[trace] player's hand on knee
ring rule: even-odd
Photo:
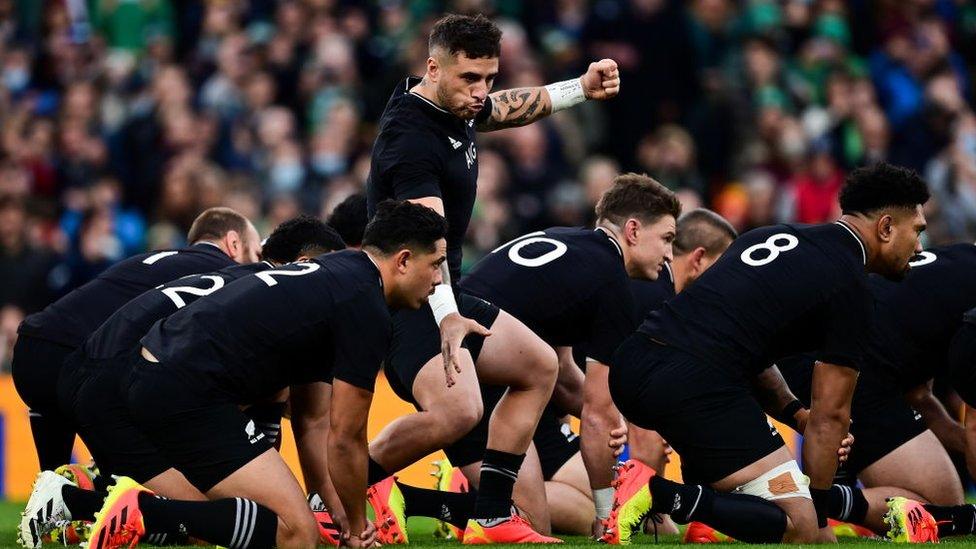
[[[623,453],[624,447],[628,441],[628,429],[625,423],[623,426],[612,429],[609,434],[609,439],[608,443],[609,447],[613,449],[613,453],[614,457],[618,457]]]
[[[838,458],[840,463],[844,463],[848,460],[852,447],[854,443],[854,436],[849,432],[842,441],[838,450]]]
[[[442,356],[444,365],[447,385],[449,388],[455,384],[454,373],[462,373],[459,358],[462,341],[469,334],[474,334],[488,338],[491,334],[490,330],[474,320],[464,317],[457,313],[451,313],[441,321],[440,327]]]
[[[605,100],[614,97],[619,93],[620,85],[620,77],[617,63],[611,59],[603,59],[590,64],[587,71],[581,78],[581,82],[587,99]]]

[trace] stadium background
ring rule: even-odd
[[[595,200],[620,170],[645,171],[678,192],[686,208],[704,205],[719,211],[741,230],[778,221],[820,222],[837,216],[835,196],[847,170],[882,158],[920,171],[932,188],[926,244],[976,239],[976,118],[973,114],[973,69],[976,64],[976,5],[962,0],[452,0],[374,0],[0,0],[0,367],[7,369],[19,321],[130,253],[179,245],[192,218],[206,206],[229,205],[254,220],[262,233],[301,211],[326,215],[336,203],[363,188],[376,121],[395,83],[407,74],[422,74],[429,24],[445,10],[495,15],[504,32],[498,89],[547,83],[580,75],[588,61],[610,56],[619,63],[623,85],[620,97],[604,104],[587,104],[526,127],[479,137],[480,188],[464,256],[468,265],[509,237],[548,226],[589,223]],[[0,496],[23,498],[36,468],[25,412],[8,377],[0,375]],[[382,385],[370,431],[406,408]],[[425,463],[409,470],[405,480],[423,483]]]

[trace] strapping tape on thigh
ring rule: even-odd
[[[803,474],[795,460],[791,460],[774,468],[755,479],[734,489],[734,492],[758,496],[767,500],[773,500],[797,497],[811,499],[809,488],[809,478]]]

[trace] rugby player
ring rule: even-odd
[[[856,440],[848,461],[839,469],[838,482],[830,490],[828,513],[831,518],[863,525],[879,533],[889,530],[883,516],[888,510],[886,498],[898,496],[942,506],[956,506],[964,502],[963,488],[946,448],[967,456],[967,462],[975,455],[967,448],[965,427],[954,420],[932,393],[932,380],[949,374],[950,342],[964,326],[964,313],[976,305],[976,246],[968,243],[926,249],[912,263],[912,270],[903,282],[894,283],[873,275],[870,279],[876,305],[869,347],[852,401],[850,429]],[[795,393],[806,403],[814,361],[809,355],[778,361],[779,368]],[[939,524],[938,535],[969,533],[973,530],[972,507],[964,506],[964,514]],[[958,382],[956,390],[966,392],[966,385]],[[859,478],[865,488],[856,487]]]
[[[396,419],[370,445],[370,482],[379,482],[434,450],[451,444],[476,425],[484,412],[477,381],[508,387],[491,418],[488,449],[484,452],[478,500],[465,542],[550,541],[534,534],[530,527],[511,513],[512,488],[539,417],[551,393],[557,369],[556,357],[550,347],[514,318],[490,303],[461,294],[456,298],[450,283],[460,278],[462,241],[472,214],[478,173],[475,132],[522,126],[589,99],[608,99],[618,94],[620,81],[616,65],[611,59],[592,63],[582,77],[542,87],[521,88],[489,93],[498,71],[501,31],[484,16],[447,15],[436,23],[430,35],[426,74],[421,78],[407,78],[397,86],[385,109],[372,153],[366,200],[371,211],[383,198],[407,199],[432,207],[449,220],[448,264],[444,266],[444,280],[431,299],[430,307],[394,315],[394,343],[386,365],[387,376],[399,396],[418,405],[423,411]],[[383,540],[406,540],[406,532],[384,532]]]
[[[757,229],[739,237],[722,257],[696,283],[650,315],[612,357],[609,383],[613,400],[630,423],[659,432],[681,456],[685,478],[702,484],[679,484],[663,478],[648,466],[631,459],[619,470],[613,504],[604,541],[629,544],[632,531],[647,512],[667,513],[678,523],[700,521],[736,539],[749,542],[808,542],[833,539],[824,513],[842,442],[848,435],[851,397],[867,339],[873,307],[866,274],[871,271],[896,280],[908,273],[910,258],[921,250],[919,238],[926,225],[921,206],[929,199],[925,183],[912,171],[881,163],[852,172],[840,194],[841,218],[835,223],[808,226],[778,225]],[[764,412],[779,418],[794,398],[773,364],[777,358],[815,350],[818,360],[812,386],[812,407],[804,428],[804,462],[809,483]],[[766,393],[760,398],[752,396],[753,382]]]
[[[366,200],[365,194],[357,193],[349,196],[335,207],[328,219],[327,223],[339,233],[348,248],[360,249],[364,231],[368,221]]]
[[[575,438],[565,425],[548,419],[545,414],[534,439],[542,467],[553,530],[579,535],[602,534],[599,522],[609,516],[613,491],[601,492],[601,487],[590,488],[579,449],[579,439]],[[723,217],[709,210],[700,208],[683,214],[677,221],[673,250],[674,257],[659,274],[656,280],[630,278],[630,286],[638,318],[643,318],[691,284],[717,260],[737,236],[735,229]],[[631,456],[651,464],[662,471],[666,462],[664,448],[659,436],[652,432],[646,432],[635,426],[628,426]],[[582,387],[582,379],[568,383],[570,387]],[[604,497],[599,510],[594,507],[594,501]],[[565,389],[567,394],[583,392],[571,389]],[[580,371],[577,367],[574,374],[582,378]],[[561,375],[560,380],[570,377]],[[600,363],[596,367],[606,367]]]
[[[65,358],[75,349],[117,309],[146,290],[185,275],[216,270],[237,263],[252,263],[258,261],[259,235],[249,220],[229,208],[211,208],[200,214],[194,221],[187,236],[190,245],[182,249],[152,252],[135,255],[112,266],[90,282],[76,289],[39,312],[28,316],[19,327],[11,368],[17,392],[30,409],[30,423],[41,470],[50,470],[69,462],[75,435],[74,427],[60,413],[56,392],[58,377]]]
[[[136,543],[147,535],[184,531],[191,537],[233,549],[276,547],[313,548],[319,539],[318,528],[298,482],[281,457],[241,411],[240,406],[257,402],[291,386],[294,418],[314,426],[299,441],[320,454],[319,468],[326,451],[331,477],[347,517],[343,526],[343,544],[356,547],[375,544],[375,530],[366,520],[363,504],[367,466],[366,423],[376,376],[391,340],[390,308],[419,308],[440,281],[440,266],[446,259],[446,220],[431,209],[406,202],[381,204],[364,235],[363,251],[346,250],[319,256],[315,259],[249,275],[157,322],[141,341],[142,348],[122,389],[130,416],[137,427],[209,501],[161,499],[128,477],[121,477],[111,489],[93,527],[89,548],[108,549]],[[325,384],[333,382],[331,405]],[[328,417],[327,441],[322,435],[327,432],[321,418]]]
[[[247,275],[268,270],[298,260],[305,259],[345,247],[338,233],[315,218],[302,216],[281,224],[265,241],[261,251],[263,262],[231,266],[219,271],[183,277],[143,293],[117,310],[65,361],[57,388],[63,415],[74,424],[97,464],[102,476],[117,475],[129,476],[162,496],[181,499],[205,499],[134,426],[122,401],[119,385],[128,373],[129,355],[156,321],[166,317],[198,299],[218,291],[232,281]],[[94,513],[102,506],[105,490],[84,490],[60,474],[50,471],[42,471],[35,482],[20,525],[18,540],[25,547],[37,548],[43,536],[67,521],[94,521]],[[266,427],[261,429],[270,440],[278,435],[278,426],[270,432]],[[158,544],[174,541],[158,535],[153,541]],[[247,414],[261,427],[251,406]],[[301,433],[300,424],[296,424],[296,433]],[[280,423],[280,415],[274,424]]]

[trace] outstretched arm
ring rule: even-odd
[[[616,96],[619,92],[620,82],[619,73],[616,62],[610,59],[604,59],[590,64],[586,73],[578,78],[545,86],[517,88],[491,93],[492,109],[490,115],[476,126],[477,130],[484,132],[527,125],[560,110],[573,106],[588,99],[605,100]]]

